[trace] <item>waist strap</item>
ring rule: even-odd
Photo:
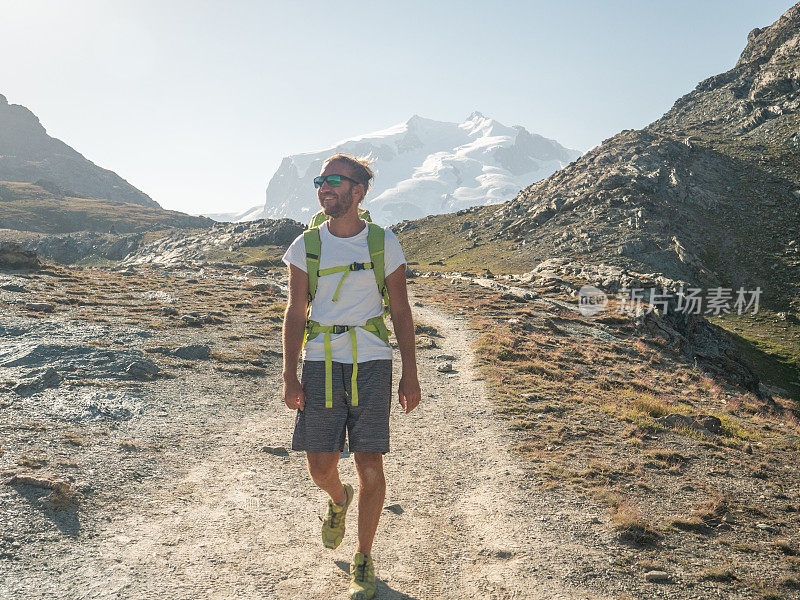
[[[314,338],[321,333],[324,335],[323,340],[325,355],[325,386],[326,398],[325,407],[332,408],[332,354],[330,342],[332,334],[350,333],[351,344],[352,348],[353,367],[351,379],[351,406],[358,406],[357,376],[358,364],[356,334],[356,329],[360,328],[370,332],[379,337],[388,345],[389,332],[384,322],[382,315],[370,319],[363,325],[321,325],[315,321],[309,320],[306,325],[306,334],[304,342]]]

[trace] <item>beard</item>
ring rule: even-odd
[[[328,217],[335,218],[339,218],[349,211],[354,201],[352,198],[344,197],[338,197],[332,202],[329,201],[327,204],[322,204],[323,211]]]

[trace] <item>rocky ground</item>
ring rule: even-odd
[[[543,269],[534,276],[509,280],[456,274],[412,278],[424,404],[409,416],[393,412],[393,450],[387,457],[390,487],[376,551],[381,598],[616,598],[797,597],[797,512],[800,508],[796,469],[797,431],[787,417],[766,406],[766,398],[718,377],[696,374],[681,355],[647,345],[632,352],[648,335],[632,323],[576,319],[571,280]],[[292,418],[279,399],[283,269],[248,267],[194,267],[180,262],[168,268],[147,266],[107,269],[46,266],[38,271],[3,273],[0,291],[2,307],[0,425],[2,429],[0,505],[0,598],[227,598],[327,598],[343,596],[353,531],[338,551],[325,551],[316,539],[325,498],[308,482],[302,456],[288,450]],[[650,400],[656,375],[662,378],[660,401],[674,417],[663,425],[637,408]],[[549,347],[536,370],[521,336]],[[791,402],[775,393],[769,397],[787,411]],[[343,473],[354,480],[351,460],[343,460]],[[686,391],[695,405],[671,400]],[[713,413],[725,419],[714,429]],[[687,380],[663,379],[672,372]],[[600,385],[617,379],[619,388]]]

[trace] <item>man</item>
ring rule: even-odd
[[[367,162],[342,154],[329,157],[315,181],[320,205],[328,218],[316,231],[310,230],[295,240],[282,258],[289,268],[289,299],[285,314],[283,334],[284,364],[283,368],[284,400],[289,409],[297,409],[292,449],[306,451],[309,472],[313,482],[330,496],[322,530],[323,545],[336,549],[345,533],[345,515],[354,495],[352,486],[341,482],[337,466],[347,433],[358,476],[358,543],[351,568],[350,599],[367,600],[376,594],[372,547],[385,496],[383,456],[389,449],[389,417],[391,401],[392,352],[380,317],[383,313],[375,244],[375,234],[385,231],[359,218],[359,205],[367,193],[373,174]],[[382,234],[384,282],[402,362],[402,373],[398,388],[398,401],[407,414],[420,403],[421,392],[417,374],[413,322],[406,289],[405,259],[396,236],[388,229]],[[316,275],[309,313],[309,269]],[[296,374],[301,347],[303,351],[302,384]],[[304,347],[304,331],[308,338]]]

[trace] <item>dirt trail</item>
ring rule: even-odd
[[[439,329],[438,348],[419,351],[423,404],[410,415],[404,415],[394,400],[392,420],[392,450],[386,457],[388,487],[386,503],[374,550],[380,598],[452,599],[604,598],[595,579],[586,590],[580,586],[607,568],[605,515],[587,514],[579,504],[554,492],[542,492],[508,450],[509,439],[500,420],[493,413],[486,389],[475,368],[467,322],[430,307],[416,307],[415,320]],[[343,544],[335,551],[325,550],[319,541],[320,515],[324,509],[325,495],[311,484],[300,452],[282,456],[262,451],[263,446],[289,447],[292,416],[278,399],[277,377],[270,376],[267,389],[251,389],[269,399],[223,429],[200,427],[190,435],[208,435],[198,446],[205,451],[182,457],[186,473],[177,480],[141,490],[141,495],[125,502],[125,510],[97,532],[90,555],[81,560],[81,597],[102,598],[214,599],[241,598],[287,599],[346,598],[347,570],[355,545],[355,509]],[[356,483],[352,458],[341,460],[342,480]],[[454,373],[440,373],[436,368],[445,354],[453,356]],[[63,573],[62,585],[70,589],[68,572]]]

